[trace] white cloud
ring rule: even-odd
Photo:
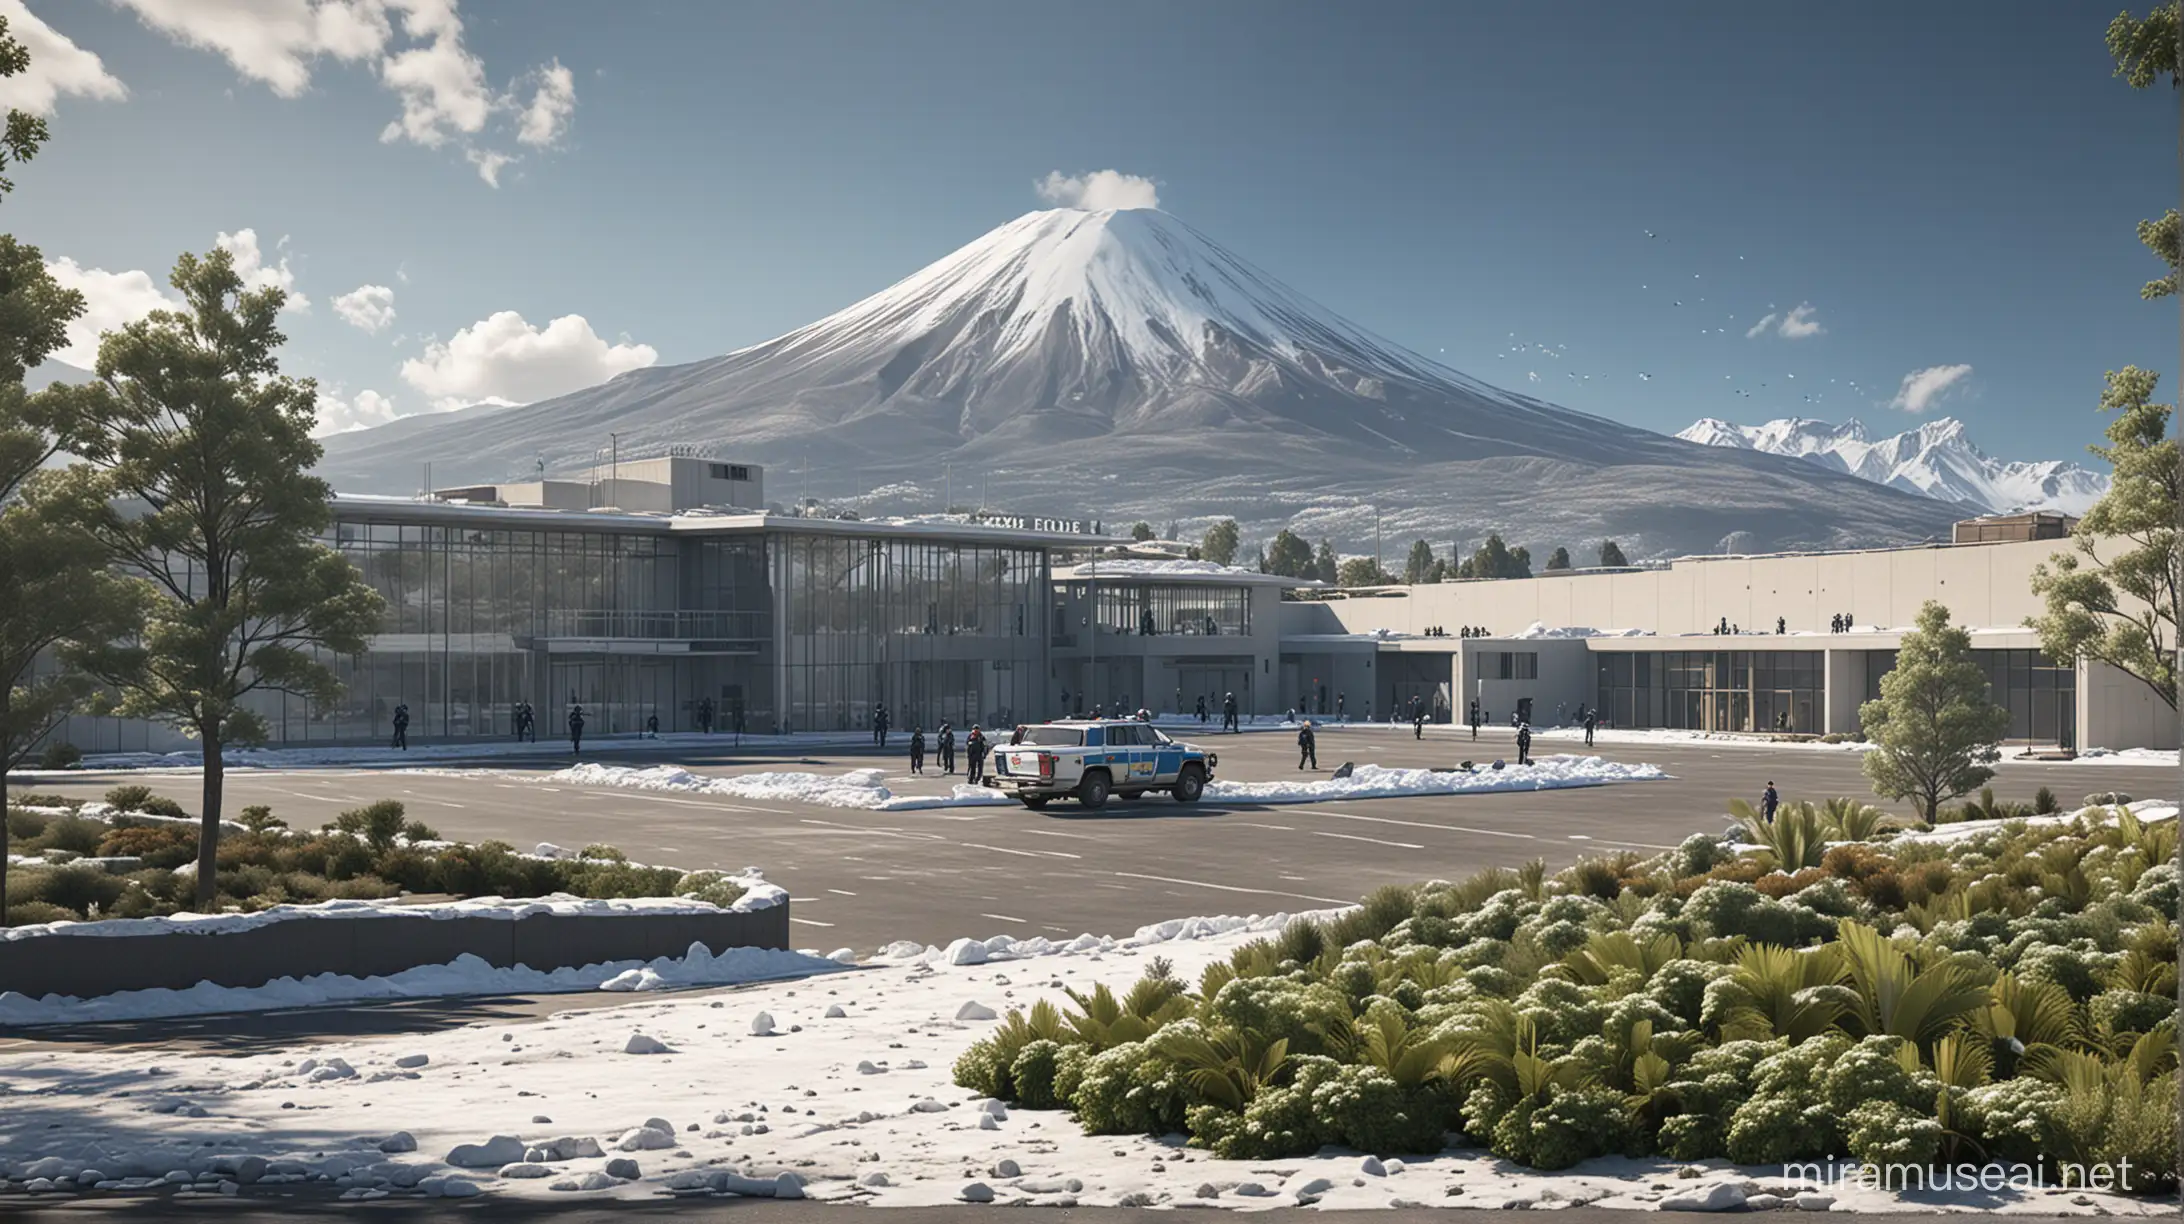
[[[367,284],[332,299],[333,308],[337,316],[346,322],[368,333],[376,334],[392,324],[396,316],[393,288],[385,286]]]
[[[482,131],[497,102],[487,85],[483,62],[462,45],[462,28],[454,0],[404,0],[410,7],[402,25],[406,35],[423,43],[387,57],[380,65],[381,81],[402,99],[402,116],[382,130],[381,141],[391,142],[405,138],[428,148],[438,148],[453,136],[474,136]]]
[[[0,0],[0,17],[5,17],[9,34],[21,42],[30,56],[27,71],[0,81],[0,108],[17,108],[41,116],[52,116],[59,97],[74,96],[115,102],[127,97],[126,85],[107,71],[99,55],[83,49],[30,12],[21,0]]]
[[[659,357],[651,346],[627,342],[611,343],[596,334],[586,318],[572,314],[556,318],[543,328],[534,327],[515,311],[502,311],[460,330],[446,343],[429,343],[422,357],[404,361],[401,372],[405,382],[444,409],[495,401],[514,404],[529,403],[595,385],[622,373],[652,365]]]
[[[296,278],[286,254],[282,254],[277,264],[266,265],[254,229],[244,228],[233,234],[222,232],[216,238],[216,247],[230,252],[233,257],[235,270],[247,291],[276,286],[288,295],[283,310],[307,312],[311,305],[309,297],[295,290]],[[277,251],[285,250],[289,239],[284,235],[275,246]]]
[[[533,73],[535,87],[531,102],[525,107],[517,137],[522,144],[540,147],[553,147],[566,130],[576,105],[572,73],[557,60]]]
[[[1954,364],[1922,368],[1905,375],[1889,406],[1913,414],[1923,414],[1948,392],[1974,371],[1970,364]]]
[[[1158,208],[1157,186],[1151,179],[1107,169],[1074,176],[1052,171],[1033,185],[1040,198],[1060,207],[1092,210]]]
[[[389,423],[402,415],[390,398],[370,389],[361,390],[353,399],[343,400],[337,389],[330,391],[322,386],[317,401],[318,424],[312,433],[317,436],[351,432]]]
[[[67,346],[51,355],[57,360],[86,370],[96,367],[99,339],[104,332],[116,330],[159,309],[180,307],[179,301],[169,296],[158,282],[141,269],[116,273],[94,268],[85,268],[66,256],[47,264],[47,270],[61,286],[83,293],[87,308],[85,314],[67,325]]]
[[[1802,303],[1783,315],[1778,334],[1787,339],[1801,339],[1825,333],[1825,328],[1813,318],[1814,308],[1808,303]]]
[[[1815,309],[1810,303],[1802,303],[1791,310],[1778,314],[1770,303],[1769,312],[1744,332],[1747,339],[1756,339],[1771,334],[1786,339],[1802,339],[1824,334],[1825,329],[1814,317]]]
[[[391,35],[386,0],[117,0],[149,26],[176,42],[221,54],[243,77],[268,85],[279,97],[299,97],[309,85],[313,61],[324,55],[353,62],[379,55]]]
[[[179,43],[219,53],[245,78],[265,84],[281,97],[298,97],[309,88],[316,63],[324,58],[372,64],[382,86],[398,97],[401,113],[381,130],[383,143],[408,142],[429,148],[460,147],[488,184],[498,186],[499,171],[514,157],[485,147],[494,136],[537,148],[556,148],[576,107],[573,74],[556,60],[516,79],[505,92],[492,88],[483,61],[464,44],[458,0],[114,0],[132,10],[149,27]]]
[[[481,177],[489,186],[498,188],[501,169],[518,158],[513,156],[489,150],[472,149],[466,152],[467,159],[477,168]]]

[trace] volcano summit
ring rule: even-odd
[[[1377,508],[1387,539],[1476,540],[1497,529],[1513,544],[1582,546],[1607,536],[1643,553],[1706,551],[1740,531],[1759,549],[1901,544],[1944,532],[1953,512],[1932,501],[1774,455],[1696,445],[1495,388],[1363,331],[1163,211],[1058,209],[1021,216],[879,293],[792,333],[717,358],[632,372],[595,387],[530,405],[421,416],[329,439],[321,472],[345,491],[409,492],[428,460],[439,483],[499,480],[586,466],[612,430],[625,456],[694,443],[774,467],[772,490],[845,501],[876,513],[941,510],[944,470],[963,501],[1128,522],[1237,517],[1251,540],[1286,525],[1357,546],[1372,541]]]

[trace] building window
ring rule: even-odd
[[[1496,657],[1486,663],[1484,670],[1489,678],[1503,680],[1536,680],[1538,675],[1538,652],[1489,652]]]
[[[710,479],[729,481],[750,481],[749,467],[745,465],[731,465],[714,463],[707,466]]]
[[[1113,634],[1247,636],[1251,633],[1250,592],[1246,587],[1211,585],[1151,585],[1101,584],[1098,589],[1097,620],[1103,631]],[[1076,587],[1076,597],[1082,599],[1087,588]]]

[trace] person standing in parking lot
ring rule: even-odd
[[[1237,702],[1233,692],[1225,694],[1223,705],[1223,730],[1227,732],[1236,732],[1240,730],[1238,718]]]
[[[1597,710],[1587,709],[1583,720],[1584,736],[1584,742],[1587,747],[1593,746],[1595,730],[1597,722]]]
[[[956,741],[954,731],[951,724],[944,720],[938,729],[938,748],[941,767],[944,774],[953,774]]]
[[[1516,742],[1518,749],[1518,765],[1531,765],[1529,753],[1532,740],[1532,734],[1528,724],[1520,722],[1517,729]]]
[[[979,725],[973,724],[968,733],[965,745],[966,750],[967,782],[974,785],[982,783],[985,779],[984,766],[988,749],[988,744]]]
[[[581,705],[573,705],[567,717],[567,724],[572,747],[572,756],[581,752],[581,741],[586,719]]]
[[[1310,720],[1302,722],[1297,739],[1300,750],[1299,771],[1304,770],[1308,767],[1313,770],[1318,770],[1316,758],[1316,739]]]
[[[921,727],[914,726],[910,736],[909,747],[910,768],[912,773],[921,775],[925,756],[925,738]]]

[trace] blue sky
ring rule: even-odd
[[[2174,376],[2178,308],[2136,298],[2155,268],[2132,229],[2176,198],[2176,99],[2112,80],[2101,36],[2117,0],[2059,3],[1274,3],[742,3],[642,0],[0,0],[40,58],[9,99],[51,108],[55,143],[17,178],[0,220],[67,267],[109,320],[139,310],[178,252],[228,241],[310,300],[290,316],[288,368],[323,380],[333,426],[469,401],[538,399],[643,363],[691,361],[759,341],[842,307],[1042,202],[1032,186],[1047,173],[1112,169],[1154,181],[1161,206],[1356,322],[1483,379],[1666,432],[1700,417],[1857,416],[1888,433],[1947,412],[2001,458],[2085,458],[2102,371],[2136,362]]]

